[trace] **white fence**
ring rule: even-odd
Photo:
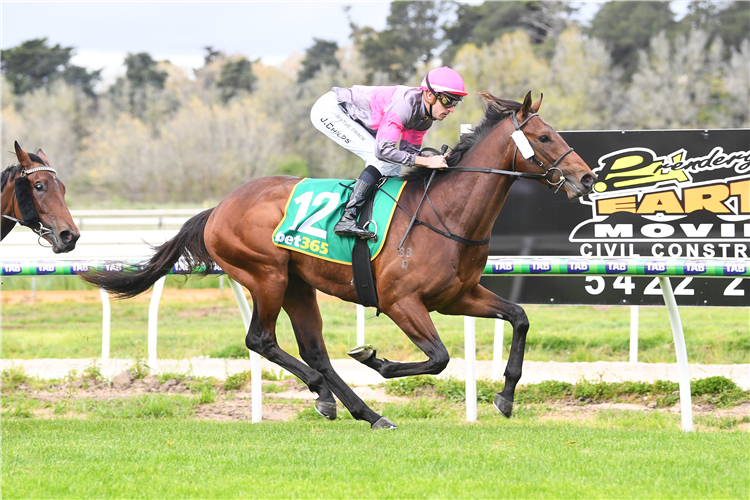
[[[8,276],[7,266],[34,267],[32,263],[45,262],[58,266],[93,265],[104,260],[142,260],[150,256],[152,252],[150,245],[163,244],[177,233],[177,229],[144,229],[136,231],[84,231],[75,250],[74,259],[69,254],[55,255],[48,249],[39,246],[35,235],[25,228],[18,228],[2,242],[2,257],[3,275]],[[688,363],[681,321],[669,279],[673,272],[658,276],[673,331],[679,376],[682,422],[683,430],[692,431],[692,412]],[[465,317],[466,389],[467,421],[475,421],[477,417],[475,352],[475,318]],[[125,226],[134,225],[165,227],[167,223],[181,224],[202,210],[187,210],[182,214],[151,212],[148,217],[136,216],[142,211],[119,211],[113,220],[126,221]],[[158,309],[165,278],[155,284],[149,308],[148,335],[148,364],[153,369],[157,369],[157,337]],[[520,270],[541,260],[549,262],[555,260],[560,268],[565,267],[566,259],[556,258],[491,257],[484,274],[491,274],[492,265],[506,270],[508,263],[514,263]],[[253,422],[261,421],[261,379],[259,354],[250,351],[252,379]],[[494,345],[493,378],[499,379],[503,340],[503,320],[496,320]],[[96,223],[109,228],[117,224],[106,222],[108,212],[77,211],[73,213],[84,227]],[[110,312],[108,296],[102,290],[103,322],[102,359],[109,359],[109,330]],[[241,312],[246,332],[250,325],[251,311],[241,286],[230,279],[230,284]],[[631,361],[636,360],[638,307],[631,307]],[[357,305],[357,340],[359,345],[365,344],[364,307]],[[606,275],[604,268],[605,259],[590,259],[592,270],[589,275]],[[18,275],[38,275],[36,269],[30,269],[25,274],[20,271]],[[748,262],[744,261],[740,264],[748,268]]]

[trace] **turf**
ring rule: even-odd
[[[525,359],[537,361],[627,361],[629,357],[629,307],[555,306],[526,305],[531,327],[527,339]],[[39,358],[92,358],[101,356],[101,305],[98,298],[87,302],[32,303],[4,304],[2,310],[2,357],[26,359]],[[159,308],[158,357],[165,359],[181,359],[203,355],[215,357],[244,356],[244,328],[238,308],[228,287],[217,300],[189,302],[163,297]],[[721,364],[747,363],[750,358],[750,311],[746,308],[696,308],[680,307],[689,362]],[[111,302],[111,358],[142,358],[146,356],[148,303],[147,299]],[[675,356],[670,323],[665,307],[642,307],[640,311],[639,361],[675,363]],[[345,358],[347,350],[356,345],[356,307],[352,304],[336,300],[320,302],[328,351],[332,358]],[[375,317],[373,309],[367,309],[366,341],[375,345],[383,356],[395,360],[419,360],[425,357],[386,316]],[[463,318],[432,313],[432,319],[451,356],[464,358]],[[495,320],[477,319],[476,335],[477,359],[492,359]],[[292,328],[283,311],[276,328],[280,345],[294,355],[298,352]],[[506,326],[504,338],[504,359],[507,355],[511,336]]]
[[[645,430],[643,425],[620,429],[604,422],[600,427],[543,422],[525,419],[507,421],[498,417],[472,424],[441,420],[403,419],[397,431],[371,431],[366,424],[349,420],[329,422],[323,420],[257,424],[200,422],[180,420],[29,420],[5,419],[2,423],[2,496],[6,498],[512,498],[747,498],[750,489],[749,460],[750,436],[747,432],[684,433],[676,430]]]

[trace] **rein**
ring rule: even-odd
[[[381,192],[391,198],[397,206],[412,219],[404,234],[398,248],[400,250],[405,240],[413,226],[423,226],[443,236],[468,246],[483,246],[489,244],[490,239],[480,240],[472,240],[453,234],[440,217],[431,201],[427,192],[431,182],[435,174],[434,170],[428,180],[425,180],[425,191],[415,212],[413,215],[395,198],[385,191]],[[417,214],[426,198],[438,219],[446,230],[445,232],[427,223],[416,218]]]
[[[523,140],[549,163],[552,167],[548,167],[532,152],[528,155],[523,155],[525,159],[531,159],[544,169],[546,173],[517,172],[515,163],[519,147],[517,142],[512,161],[512,171],[488,168],[461,166],[449,167],[445,170],[452,171],[477,172],[512,176],[516,178],[544,179],[550,188],[555,187],[556,194],[567,180],[558,166],[564,158],[575,150],[571,147],[554,162],[549,158],[523,135]],[[424,226],[448,238],[468,246],[483,246],[489,244],[490,238],[483,240],[471,240],[453,234],[440,217],[430,199],[427,192],[435,174],[434,169],[429,179],[425,181],[425,191],[414,214],[410,214],[398,201],[394,199],[398,207],[411,217],[410,223],[405,232],[398,247],[400,251],[413,226],[418,225]],[[444,231],[416,218],[422,204],[426,198],[438,219],[446,230]],[[526,119],[519,124],[516,114],[512,113],[510,117],[516,131],[520,131],[526,123],[538,114],[532,111]],[[556,183],[553,179],[555,171],[559,173],[559,178]],[[432,148],[425,148],[421,151],[438,152]],[[444,146],[440,154],[445,154],[446,147]]]
[[[515,163],[519,147],[517,143],[516,145],[512,162],[512,171],[487,168],[458,166],[454,167],[449,167],[448,170],[477,172],[497,174],[512,176],[519,178],[542,179],[546,180],[550,188],[555,187],[555,194],[563,186],[566,181],[562,171],[558,166],[567,155],[575,150],[571,147],[554,162],[550,159],[540,150],[524,136],[524,138],[529,145],[552,166],[548,167],[533,153],[529,156],[523,155],[527,159],[532,159],[546,171],[543,173],[517,172]],[[519,124],[515,113],[511,113],[510,117],[516,131],[521,131],[522,127],[532,118],[539,115],[532,111],[523,122]],[[558,172],[560,176],[557,182],[553,181],[554,172]]]
[[[43,225],[35,208],[32,200],[30,182],[27,175],[40,171],[49,171],[57,175],[56,169],[46,166],[22,170],[20,175],[15,178],[14,183],[14,197],[21,213],[21,219],[10,216],[2,213],[2,217],[29,228],[39,236],[39,243],[42,247],[42,238],[53,231]]]

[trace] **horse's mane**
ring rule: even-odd
[[[23,169],[23,166],[19,164],[15,164],[8,167],[4,170],[1,175],[0,190],[4,189],[9,179]]]
[[[521,109],[522,104],[511,100],[497,98],[487,91],[477,93],[485,101],[485,114],[477,126],[473,129],[473,133],[464,135],[452,150],[446,161],[449,166],[455,166],[459,164],[465,154],[484,137],[497,125],[515,112]],[[418,180],[428,178],[432,174],[432,169],[418,167],[405,169],[400,177],[406,180]],[[447,171],[437,171],[436,175],[447,173]]]
[[[1,175],[0,186],[0,190],[4,189],[9,179],[15,174],[21,171],[24,167],[20,164],[15,164],[8,167],[3,171]],[[43,165],[45,164],[41,158],[35,154],[31,153],[27,153],[30,159],[34,162]]]

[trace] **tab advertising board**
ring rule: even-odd
[[[514,302],[527,303],[596,304],[663,304],[658,282],[658,267],[666,259],[689,259],[695,272],[686,269],[683,276],[670,278],[679,305],[713,305],[750,306],[750,287],[747,278],[706,279],[700,276],[701,260],[724,260],[727,266],[746,265],[750,257],[750,129],[698,130],[561,132],[563,137],[599,176],[594,191],[582,199],[569,201],[563,192],[555,194],[544,185],[524,179],[515,183],[493,229],[490,256],[574,256],[582,259],[641,260],[653,271],[654,277],[634,277],[612,272],[612,276],[541,277],[483,278],[483,285]]]

